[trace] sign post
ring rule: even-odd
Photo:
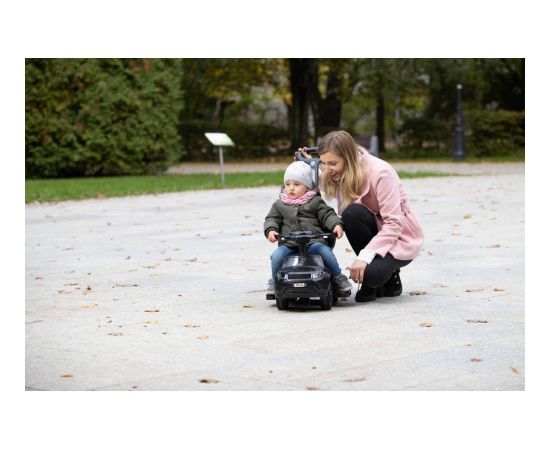
[[[205,133],[205,137],[208,139],[211,144],[219,148],[219,154],[221,174],[221,182],[224,186],[224,170],[223,151],[223,147],[231,147],[235,146],[234,142],[231,139],[227,134],[223,133]]]

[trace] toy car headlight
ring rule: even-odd
[[[311,274],[311,278],[313,279],[317,279],[322,277],[323,276],[323,272],[315,272]]]

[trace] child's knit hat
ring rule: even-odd
[[[295,161],[288,166],[285,172],[284,177],[284,183],[289,180],[293,180],[299,182],[303,184],[310,189],[311,189],[313,185],[312,174],[312,170],[310,166],[306,163],[301,161]]]

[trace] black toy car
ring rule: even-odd
[[[322,310],[330,310],[333,304],[342,296],[332,284],[329,270],[325,267],[321,256],[307,254],[307,244],[313,239],[324,238],[329,246],[333,247],[336,239],[332,233],[316,233],[308,231],[299,231],[280,236],[278,240],[297,246],[298,254],[291,255],[286,258],[274,281],[276,306],[280,310],[287,310],[291,302],[299,304],[319,304]],[[346,297],[352,293],[348,292]]]

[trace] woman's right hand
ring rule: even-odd
[[[307,152],[308,147],[302,147],[297,150],[297,152],[300,152],[303,156],[304,158],[308,159],[312,159],[312,156],[308,153]],[[296,160],[296,156],[294,159]]]

